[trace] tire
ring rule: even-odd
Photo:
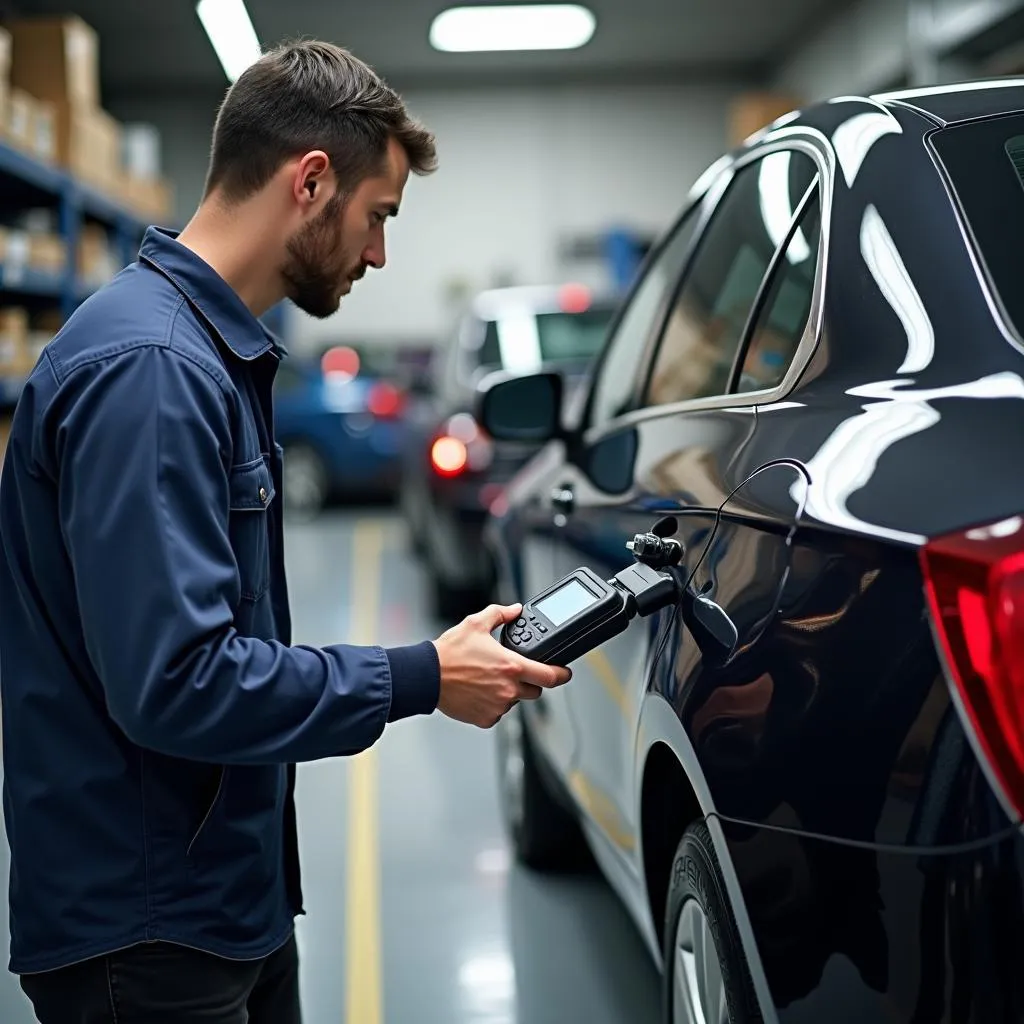
[[[314,519],[326,506],[329,495],[329,474],[324,460],[314,448],[304,443],[294,443],[285,446],[282,477],[284,510],[290,515],[302,519]]]
[[[538,755],[531,740],[521,705],[515,705],[496,726],[497,767],[502,818],[516,860],[531,869],[543,872],[574,870],[589,864],[589,853],[578,819],[552,796],[538,765]]]
[[[668,1024],[763,1024],[724,882],[710,834],[703,820],[689,825],[680,842],[674,859],[667,900],[664,945],[664,1021]],[[689,979],[682,975],[680,947],[692,953]],[[689,1010],[687,993],[693,993],[700,1001],[701,1017]],[[713,961],[701,956],[701,950],[709,951]]]

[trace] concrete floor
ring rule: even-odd
[[[438,715],[394,724],[368,756],[299,766],[298,801],[307,916],[298,922],[305,1024],[651,1024],[658,1020],[659,979],[630,920],[599,875],[545,879],[511,865],[497,810],[492,733],[460,725]],[[311,524],[290,525],[288,564],[297,642],[320,644],[340,640],[392,644],[434,638],[446,627],[425,612],[426,582],[420,566],[409,556],[400,519],[390,511],[370,508],[329,514]],[[34,1017],[14,977],[0,970],[0,1023],[32,1024]],[[354,609],[350,595],[354,573],[372,598]],[[7,847],[0,841],[0,890],[6,891]],[[0,969],[7,964],[7,922],[0,926]]]

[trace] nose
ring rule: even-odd
[[[363,252],[363,259],[364,263],[377,269],[381,269],[385,266],[386,260],[385,243],[382,233],[380,236],[372,241]]]

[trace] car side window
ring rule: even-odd
[[[821,205],[820,190],[816,188],[805,205],[767,290],[754,324],[745,354],[736,390],[740,393],[774,388],[780,383],[788,370],[808,321],[814,290],[821,229]]]
[[[674,302],[662,336],[646,390],[645,405],[653,406],[727,394],[731,372],[749,318],[777,248],[787,240],[796,208],[817,171],[813,160],[802,152],[784,150],[769,154],[740,168],[721,199]]]
[[[630,298],[604,353],[598,369],[591,400],[589,419],[591,425],[603,424],[628,411],[636,386],[640,364],[659,315],[684,266],[692,238],[699,223],[701,204],[697,203],[690,210],[652,262]]]

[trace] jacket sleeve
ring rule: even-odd
[[[240,591],[238,570],[228,534],[229,476],[232,446],[227,392],[210,373],[182,352],[148,344],[74,373],[56,428],[60,518],[73,573],[86,646],[113,719],[135,744],[175,756],[219,763],[287,763],[355,753],[373,745],[390,719],[434,711],[440,686],[437,653],[431,642],[389,650],[374,646],[290,646],[238,634],[231,613]]]

